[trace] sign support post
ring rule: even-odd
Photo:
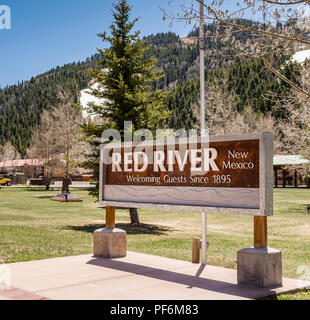
[[[106,229],[114,229],[115,227],[115,207],[107,206],[106,209]]]
[[[266,248],[267,246],[267,216],[254,216],[254,247],[257,248]]]

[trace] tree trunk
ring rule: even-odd
[[[47,181],[45,190],[48,191],[49,191],[50,183],[50,181]]]
[[[72,182],[69,176],[65,176],[62,181],[62,194],[70,194],[70,191],[69,186]]]
[[[137,224],[141,223],[139,221],[138,210],[134,208],[130,208],[132,209],[129,209],[130,213],[131,224]]]
[[[50,185],[52,179],[51,178],[47,178],[45,182],[46,188],[46,189],[44,190],[49,191]]]

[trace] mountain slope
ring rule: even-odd
[[[95,55],[83,62],[68,64],[64,66],[55,68],[26,82],[0,90],[0,146],[10,141],[23,156],[31,141],[32,130],[37,127],[43,110],[48,109],[58,104],[56,98],[59,87],[67,88],[71,93],[75,102],[78,102],[81,91],[86,104],[89,99],[84,91],[91,80],[88,72],[89,68],[95,68],[99,55]],[[153,85],[153,88],[171,89],[174,93],[167,102],[167,109],[171,110],[171,115],[167,122],[170,127],[175,128],[184,127],[188,129],[196,125],[198,120],[195,115],[194,108],[198,101],[199,93],[199,61],[198,30],[194,30],[184,39],[179,38],[176,34],[170,32],[166,33],[161,33],[144,38],[150,46],[147,56],[154,56],[158,61],[158,67],[164,71],[165,77]],[[287,86],[279,81],[275,76],[265,70],[261,61],[240,59],[225,58],[218,52],[232,53],[232,45],[230,41],[221,41],[212,37],[216,32],[215,25],[207,25],[206,32],[211,36],[206,37],[206,80],[223,86],[225,82],[225,89],[236,94],[235,106],[240,112],[249,103],[257,112],[264,113],[273,111],[276,103],[266,100],[265,93],[272,90],[285,95],[288,91]],[[289,63],[283,71],[289,78],[296,79],[298,75],[298,70]],[[241,41],[246,41],[252,37],[248,32],[240,32],[235,35]],[[242,23],[250,25],[256,23],[249,20],[243,20]],[[278,66],[284,63],[283,59],[279,59]]]
[[[78,102],[78,95],[80,90],[87,87],[90,77],[87,71],[90,67],[95,67],[95,56],[82,63],[74,63],[53,69],[46,73],[33,78],[29,81],[0,90],[0,144],[2,145],[7,141],[11,141],[15,148],[23,154],[25,154],[26,149],[29,145],[33,128],[37,127],[41,114],[44,109],[48,109],[57,104],[57,94],[59,86],[65,88],[71,92],[75,102]]]

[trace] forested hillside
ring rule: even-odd
[[[87,70],[92,67],[95,67],[95,56],[82,63],[74,63],[53,69],[46,73],[33,78],[29,81],[0,90],[0,144],[3,145],[6,141],[10,141],[17,150],[23,154],[29,145],[33,128],[37,127],[41,114],[44,109],[48,109],[57,104],[57,93],[60,86],[69,90],[74,98],[75,102],[78,102],[79,91],[87,86],[90,79]]]
[[[26,82],[0,90],[0,145],[4,145],[9,140],[23,156],[30,143],[33,129],[37,127],[42,111],[50,108],[57,103],[57,93],[59,86],[68,88],[77,103],[80,90],[86,88],[91,79],[87,70],[96,67],[97,54],[83,62],[69,64],[62,67],[55,68],[44,74],[37,76]],[[286,84],[280,81],[272,74],[264,68],[262,61],[242,58],[233,58],[232,44],[228,41],[223,42],[214,37],[216,27],[210,24],[207,28],[206,47],[206,82],[215,83],[221,88],[233,93],[236,97],[234,103],[237,110],[242,111],[248,104],[257,112],[264,114],[270,112],[277,117],[281,117],[277,107],[277,101],[268,98],[268,92],[274,92],[283,95],[287,94],[288,88]],[[167,108],[172,112],[166,126],[177,128],[183,127],[187,129],[197,126],[198,122],[196,112],[199,95],[199,48],[197,39],[198,29],[189,34],[187,39],[181,39],[175,34],[170,32],[151,35],[144,40],[151,46],[147,56],[154,56],[158,61],[158,67],[164,71],[165,77],[153,85],[156,88],[170,89],[173,93],[167,102]],[[280,57],[274,62],[288,78],[295,81],[298,76],[298,64],[286,63],[287,57]],[[244,42],[251,38],[247,32],[236,33],[236,39]],[[255,23],[246,19],[241,22],[250,25]]]

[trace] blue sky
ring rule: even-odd
[[[7,5],[11,8],[12,16],[12,30],[0,30],[0,87],[11,85],[23,80],[28,80],[33,76],[44,72],[56,66],[76,61],[82,60],[96,52],[96,48],[103,48],[103,43],[97,38],[96,34],[107,30],[112,21],[111,9],[113,1],[105,0],[0,0],[0,5]],[[163,22],[160,7],[166,8],[172,12],[176,12],[176,7],[182,0],[174,0],[170,7],[167,0],[127,0],[133,8],[132,17],[140,17],[137,27],[143,35],[160,32],[173,31],[184,37],[192,28],[181,23],[176,23],[171,29],[168,22]]]

